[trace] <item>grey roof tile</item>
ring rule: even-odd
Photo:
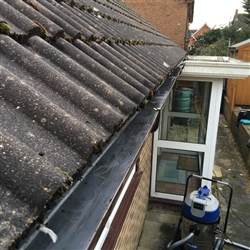
[[[0,36],[0,193],[0,235],[0,248],[6,248],[12,244],[14,245],[37,219],[42,219],[44,213],[53,207],[56,201],[71,187],[73,182],[90,166],[94,158],[94,154],[100,152],[141,105],[163,82],[185,56],[185,52],[146,21],[120,1],[102,1],[79,0],[75,1],[33,0],[0,0],[0,25],[2,34]],[[170,67],[163,66],[164,62]]]
[[[147,57],[143,58],[141,56],[143,55],[138,54],[133,48],[135,47],[133,46],[129,46],[125,44],[112,44],[111,47],[117,46],[116,48],[118,51],[118,48],[117,47],[122,48],[122,49],[127,56],[128,54],[128,58],[143,69],[153,77],[155,78],[157,82],[161,81],[162,77],[162,74],[157,72],[157,69],[153,66],[152,66],[150,61]]]
[[[112,89],[120,92],[116,94],[115,99],[120,100],[117,107],[125,114],[129,114],[131,112],[131,108],[143,99],[144,96],[148,94],[149,89],[145,87],[139,82],[133,81],[135,86],[131,85],[124,81],[109,69],[104,66],[100,65],[100,59],[101,55],[92,50],[90,47],[78,40],[75,41],[75,43],[78,43],[83,47],[87,50],[90,55],[89,56],[66,41],[60,38],[56,41],[54,45],[60,50],[67,54],[70,58],[97,76],[102,80],[108,84]],[[94,60],[94,53],[97,57],[97,60]],[[154,88],[154,84],[151,84],[150,88]],[[106,92],[102,91],[101,96]],[[83,68],[80,68],[81,73]],[[107,64],[109,62],[106,58]],[[107,95],[103,95],[106,97],[107,99]],[[114,105],[114,103],[111,104]]]
[[[137,102],[143,100],[140,98],[145,97],[140,93],[144,92],[145,95],[146,88],[143,88],[143,85],[134,78],[123,68],[118,67],[115,63],[109,60],[104,56],[101,54],[104,53],[105,55],[105,50],[96,43],[95,42],[91,42],[91,47],[95,46],[93,47],[99,48],[100,53],[92,49],[84,43],[79,40],[75,40],[77,41],[74,41],[74,45],[76,46],[85,53],[87,54],[100,64],[106,68],[115,76],[115,75],[126,82],[127,86],[126,87],[126,91],[132,87],[133,90],[138,89],[136,90],[144,89],[138,92],[133,91],[131,92],[127,92],[127,97]],[[122,86],[116,85],[117,86],[113,88],[118,88],[121,92],[122,90]],[[148,94],[149,90],[149,88],[147,92]],[[109,56],[112,57],[112,55]]]
[[[1,11],[0,16],[2,21],[4,21],[8,22],[8,23],[11,28],[10,32],[14,33],[14,32],[19,34],[28,35],[29,33],[34,34],[38,34],[40,33],[40,29],[38,25],[37,25],[24,15],[20,15],[20,14],[15,8],[8,4],[4,1],[1,0],[0,2],[1,6]]]
[[[0,241],[0,245],[1,249],[6,249],[14,239],[20,235],[20,232],[24,231],[31,221],[32,221],[36,218],[31,216],[35,214],[29,205],[19,199],[8,189],[1,185],[0,186],[0,195],[1,199],[0,210],[1,221],[0,228],[1,236]]]
[[[25,1],[19,0],[6,0],[5,2],[9,4],[9,6],[10,6],[16,10],[20,20],[20,18],[25,18],[30,20],[30,22],[36,24],[36,27],[44,27],[47,33],[47,35],[54,36],[59,33],[63,31],[62,28],[57,25],[45,16],[41,14],[39,9],[34,5],[29,5],[24,2]],[[11,28],[11,34],[12,32],[12,28],[13,28],[11,24],[12,18],[8,18],[7,22],[8,22]],[[17,22],[16,24],[19,29],[21,29],[22,24],[21,22]],[[31,32],[29,30],[26,34],[26,35]],[[13,32],[15,31],[14,29]]]
[[[138,85],[134,87],[145,95],[147,95],[149,91],[149,89],[153,89],[154,88],[154,84],[153,84],[148,80],[137,72],[133,67],[132,69],[132,63],[128,60],[127,60],[118,52],[117,52],[108,45],[106,43],[102,42],[100,45],[96,43],[91,43],[91,47],[114,64],[117,65],[120,69],[124,71],[138,81]]]
[[[34,1],[35,4],[39,10],[40,14],[41,13],[49,19],[54,22],[63,29],[66,33],[72,37],[76,36],[80,31],[84,38],[89,38],[92,34],[92,32],[90,31],[85,27],[80,24],[76,18],[71,15],[68,15],[72,12],[67,8],[71,8],[67,5],[61,5],[54,1],[40,0],[36,0],[38,1]]]
[[[161,78],[152,70],[148,69],[148,67],[142,63],[140,62],[142,61],[138,60],[134,57],[128,53],[124,50],[124,46],[122,45],[119,46],[119,45],[112,43],[111,46],[113,48],[120,53],[121,60],[124,61],[129,62],[136,71],[142,75],[152,83],[150,84],[158,84],[158,82],[157,77],[160,81]],[[151,88],[153,87],[151,86],[150,86]]]

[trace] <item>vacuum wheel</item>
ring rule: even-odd
[[[223,250],[224,244],[224,240],[220,238],[216,238],[214,245],[212,249],[213,250]]]

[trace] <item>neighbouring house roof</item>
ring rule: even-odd
[[[198,29],[193,29],[195,30],[189,30],[189,33],[191,33],[191,35],[195,33],[197,30]]]
[[[191,46],[196,42],[198,37],[207,32],[211,29],[210,28],[205,22],[202,27],[197,30],[189,30],[188,36],[189,42],[188,40],[188,45]]]
[[[52,209],[55,203],[91,165],[93,156],[99,153],[114,137],[116,133],[138,109],[143,109],[143,105],[166,79],[185,56],[186,52],[120,1],[97,1],[83,0],[79,1],[29,0],[0,0],[1,7],[0,12],[0,105],[1,109],[0,124],[0,248],[14,247],[35,221],[42,220],[43,214]]]
[[[207,32],[211,29],[210,28],[205,22],[199,29],[195,30],[193,34],[191,35],[197,38],[198,36],[204,34],[202,33]]]
[[[236,9],[235,12],[235,14],[232,22],[235,26],[240,27],[238,28],[244,27],[248,25],[247,20],[248,22],[248,18],[247,18],[245,13],[238,13],[238,9]]]

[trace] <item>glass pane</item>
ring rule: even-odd
[[[169,117],[169,122],[170,126],[168,128],[165,140],[176,141],[194,143],[204,143],[204,136],[200,137],[199,138],[200,122],[199,118],[187,118],[173,117]]]
[[[159,148],[158,151],[157,163],[156,182],[156,186],[155,188],[156,192],[166,193],[170,194],[179,195],[184,195],[185,188],[187,177],[191,174],[196,174],[200,175],[202,170],[201,168],[203,160],[203,153],[198,153],[198,152],[170,149]],[[200,186],[200,180],[195,178],[191,178],[194,179],[190,183],[188,191],[197,190]]]
[[[194,143],[205,144],[207,125],[211,91],[211,83],[207,82],[200,82],[178,81],[175,87],[172,91],[162,111],[161,120],[161,124],[159,136],[159,140],[165,140],[185,142]]]

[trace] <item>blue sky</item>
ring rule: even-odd
[[[242,0],[195,0],[194,11],[194,15],[193,22],[194,23],[190,24],[190,29],[199,29],[205,23],[207,23],[210,28],[218,27],[226,25],[233,19],[235,12],[236,9],[238,9],[239,13],[243,13],[244,11],[242,7]]]

